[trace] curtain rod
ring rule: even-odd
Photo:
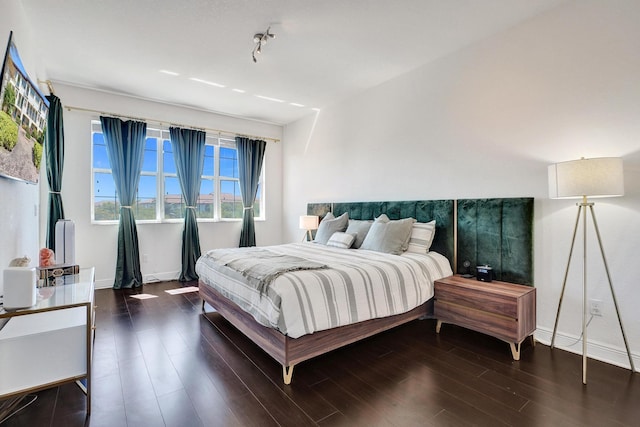
[[[102,115],[111,116],[115,117],[155,123],[162,125],[176,126],[208,131],[216,133],[230,136],[234,135],[248,137],[254,139],[261,139],[269,141],[278,142],[280,141],[280,139],[269,137],[258,136],[218,129],[196,126],[166,122],[161,120],[148,118],[142,118],[119,114],[107,112],[91,109],[66,105],[63,107],[69,111],[73,110],[85,112],[96,113]]]

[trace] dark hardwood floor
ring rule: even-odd
[[[498,340],[450,325],[443,325],[440,336],[436,334],[434,320],[416,321],[296,366],[291,386],[283,386],[280,366],[208,307],[204,316],[197,293],[170,295],[163,291],[196,283],[163,282],[144,286],[143,292],[158,295],[155,299],[141,300],[130,298],[131,291],[96,290],[97,326],[93,363],[93,410],[90,417],[85,417],[85,398],[79,388],[70,384],[40,392],[34,403],[5,422],[2,427],[25,426],[311,426],[630,426],[640,425],[640,375],[590,359],[587,386],[581,384],[581,356],[539,345],[524,344],[520,362],[513,361],[508,345]]]

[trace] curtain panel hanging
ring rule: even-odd
[[[146,123],[134,121],[123,121],[117,118],[105,117],[101,116],[100,119],[116,189],[117,197],[120,204],[120,213],[116,267],[113,289],[141,287],[142,285],[137,230],[132,206],[135,201],[142,165],[146,132]]]
[[[175,160],[177,173],[186,206],[184,217],[184,223],[182,239],[182,266],[179,281],[186,281],[197,280],[198,276],[195,270],[195,264],[201,254],[196,212],[196,205],[199,194],[204,161],[206,133],[203,131],[170,127],[170,138]]]
[[[45,140],[46,171],[49,188],[46,244],[49,249],[55,250],[55,228],[56,224],[59,219],[64,219],[64,209],[61,194],[62,180],[64,161],[64,140],[63,109],[59,98],[53,94],[46,96],[50,103],[47,119],[47,124]]]
[[[254,213],[253,204],[256,197],[266,146],[265,140],[254,140],[244,137],[236,137],[236,142],[238,154],[239,180],[243,203],[243,214],[242,229],[240,237],[239,247],[248,247],[256,245],[255,234]]]

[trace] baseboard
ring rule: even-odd
[[[178,272],[166,272],[162,273],[143,274],[143,284],[153,283],[161,281],[165,281],[178,280],[180,273]],[[95,289],[105,289],[113,287],[114,279],[109,277],[109,279],[95,280]]]
[[[625,347],[617,348],[595,341],[587,340],[587,351],[588,357],[600,361],[628,369],[630,368],[628,356]],[[576,354],[582,354],[582,337],[556,333],[555,347]],[[553,331],[539,327],[534,333],[536,341],[546,345],[550,345],[552,337]],[[632,351],[631,355],[637,373],[640,365],[640,357]]]
[[[180,271],[174,272],[167,272],[161,273],[143,274],[143,283],[147,284],[148,283],[153,283],[161,281],[165,281],[178,280],[180,276]]]

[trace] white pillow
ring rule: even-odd
[[[407,252],[414,253],[428,253],[434,238],[436,226],[436,221],[433,220],[427,223],[414,223],[412,229],[409,241]]]
[[[407,250],[413,224],[416,220],[413,218],[409,218],[391,221],[385,214],[381,214],[373,223],[360,249],[364,249],[399,255]]]
[[[329,212],[325,216],[319,225],[314,241],[316,243],[326,244],[332,235],[337,231],[345,231],[347,227],[348,223],[348,215],[346,212],[336,218],[333,214]]]
[[[353,234],[344,232],[335,232],[328,241],[326,245],[329,246],[341,248],[345,249],[349,249],[352,245],[357,235]]]

